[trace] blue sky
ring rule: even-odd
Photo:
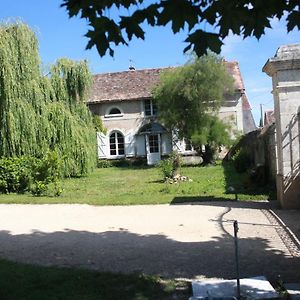
[[[60,7],[62,0],[0,0],[0,20],[19,18],[31,26],[37,34],[40,46],[40,52],[42,63],[46,68],[60,57],[68,57],[72,59],[87,59],[93,73],[110,72],[127,70],[131,59],[134,66],[138,69],[182,65],[188,58],[182,53],[186,45],[182,42],[185,38],[184,34],[173,35],[169,27],[149,28],[146,32],[146,40],[133,40],[129,47],[122,46],[116,47],[114,59],[108,56],[101,58],[95,49],[85,50],[87,40],[84,36],[88,28],[86,22],[77,18],[69,19],[66,10]],[[279,46],[283,44],[300,43],[300,32],[295,30],[287,35],[283,22],[273,20],[273,30],[266,30],[266,34],[258,42],[254,37],[244,40],[236,36],[230,36],[225,40],[225,44],[222,49],[222,54],[226,60],[235,60],[239,62],[247,93],[256,122],[259,123],[260,113],[260,104],[263,104],[264,109],[271,109],[273,105],[273,98],[271,94],[272,85],[270,77],[260,71],[268,58],[273,56]]]

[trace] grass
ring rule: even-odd
[[[234,186],[238,193],[239,200],[255,200],[268,199],[269,190],[265,188],[259,188],[251,186],[247,181],[246,176],[236,173],[232,165],[220,165],[204,167],[182,167],[181,174],[189,177],[193,182],[184,182],[177,184],[172,184],[164,183],[160,170],[157,168],[150,168],[116,167],[97,169],[89,177],[67,179],[62,182],[64,191],[60,197],[35,197],[30,194],[24,194],[20,195],[14,194],[0,195],[0,203],[30,203],[34,204],[53,203],[82,203],[96,205],[121,205],[144,204],[160,204],[196,201],[217,200],[233,200],[235,197],[227,192],[229,186]]]
[[[134,274],[128,275],[105,273],[83,270],[75,270],[63,268],[34,266],[10,262],[4,260],[0,260],[0,299],[7,300],[69,300],[112,300],[116,299],[129,300],[138,300],[159,299],[166,300],[173,299],[176,293],[176,299],[187,299],[190,293],[188,283],[183,281],[167,280],[163,280],[159,277]]]

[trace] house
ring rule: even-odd
[[[157,109],[152,100],[151,91],[159,82],[160,74],[170,68],[162,68],[138,70],[132,69],[124,72],[107,73],[94,75],[94,80],[91,95],[87,104],[92,113],[101,117],[104,125],[107,129],[107,134],[98,133],[98,154],[99,158],[108,159],[115,159],[127,157],[146,157],[148,164],[152,165],[158,162],[163,155],[167,155],[175,149],[185,155],[190,155],[195,154],[191,145],[185,141],[178,142],[173,145],[172,136],[157,119]],[[239,67],[237,62],[226,62],[227,71],[234,77],[235,94],[225,99],[224,103],[219,112],[220,119],[226,120],[232,124],[233,128],[241,132],[248,132],[256,128],[253,119],[250,106],[247,98]]]

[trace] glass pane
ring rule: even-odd
[[[110,137],[110,155],[116,155],[116,134],[115,132],[111,134]]]
[[[121,111],[117,108],[112,108],[109,113],[110,115],[115,114],[121,114]]]
[[[155,153],[159,152],[159,146],[158,139],[158,135],[149,135],[149,147],[150,153]]]
[[[115,133],[112,133],[110,136],[110,143],[116,142],[115,141]]]
[[[146,116],[150,116],[151,114],[151,101],[149,100],[145,100],[144,105],[145,103],[145,114]]]

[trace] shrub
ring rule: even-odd
[[[164,178],[173,178],[176,174],[180,168],[182,164],[182,159],[176,152],[172,152],[170,156],[166,159],[162,160],[158,165],[158,166],[161,170],[163,174]]]
[[[237,172],[241,173],[245,172],[251,167],[252,163],[251,158],[248,152],[243,148],[242,148],[236,152],[232,159],[233,161],[234,166],[237,171]]]
[[[15,158],[4,158],[0,159],[0,193],[8,193],[12,192],[23,193],[31,188],[30,187],[32,177],[32,173],[31,175],[32,170],[31,168],[33,160],[25,157],[21,158],[13,157]]]
[[[125,159],[107,160],[99,159],[97,165],[98,168],[120,167],[125,167],[123,168],[130,167],[138,167],[145,166],[147,165],[146,160],[145,158],[129,158],[131,159],[123,158]]]
[[[171,159],[170,158],[166,158],[168,159],[161,160],[158,165],[158,166],[163,174],[164,178],[172,178],[173,174],[173,163]]]
[[[57,196],[61,194],[62,190],[60,186],[60,180],[62,173],[61,167],[62,163],[58,156],[57,152],[53,151],[52,152],[48,152],[46,156],[42,159],[36,161],[33,167],[33,186],[31,190],[32,193],[37,196],[41,196],[47,192],[49,188],[49,184],[53,183],[54,189],[53,187],[52,195]]]
[[[24,157],[4,158],[0,158],[0,193],[12,193],[10,192],[22,193],[29,191],[34,195],[44,195],[48,190],[49,184],[53,184],[54,187],[52,192],[55,197],[61,194],[61,189],[59,181],[61,174],[61,163],[56,152],[48,152],[46,156],[42,159]]]
[[[108,168],[113,166],[111,162],[112,161],[106,160],[98,159],[97,166],[99,168]]]

